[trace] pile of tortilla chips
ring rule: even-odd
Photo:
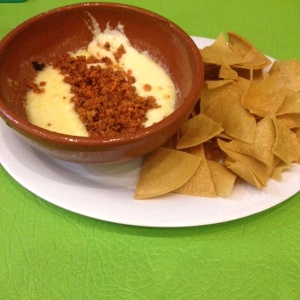
[[[271,67],[271,61],[244,38],[235,33],[229,32],[227,42],[222,33],[213,44],[200,50],[205,66],[205,80],[198,106],[171,142],[151,153],[145,159],[136,188],[135,199],[142,199],[154,197],[172,192],[205,197],[229,196],[236,182],[241,179],[259,189],[263,189],[267,185],[270,178],[281,180],[281,172],[286,169],[292,167],[292,163],[300,163],[300,61],[294,59],[287,61],[276,61]],[[264,71],[269,66],[269,72]]]

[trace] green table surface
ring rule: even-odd
[[[78,215],[55,206],[34,195],[19,184],[0,165],[0,299],[190,299],[300,299],[300,192],[283,203],[268,210],[246,218],[225,223],[187,228],[144,228],[110,223]],[[197,0],[133,0],[119,2],[135,5],[154,11],[170,19],[179,25],[190,35],[214,38],[221,32],[236,31],[251,41],[263,52],[277,59],[300,58],[300,0],[294,0],[252,0],[248,1],[236,0],[211,1]],[[43,11],[79,1],[69,0],[30,0],[20,3],[0,3],[0,38],[24,20]]]

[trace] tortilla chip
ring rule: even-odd
[[[222,84],[217,87],[215,85],[214,88],[209,88],[209,83],[205,82],[205,83],[201,91],[200,102],[200,110],[203,114],[204,113],[215,103],[222,102],[224,101],[228,98],[240,99],[241,95],[239,86],[233,82],[225,81],[223,82],[226,84]]]
[[[239,88],[241,95],[242,96],[243,96],[245,92],[246,92],[251,82],[251,80],[246,79],[242,77],[239,77],[238,80],[235,81]]]
[[[299,92],[300,90],[300,61],[295,59],[290,59],[292,60],[279,61],[275,61],[272,66],[272,67],[269,72],[270,77],[272,77],[272,79],[278,87],[281,87],[290,89],[294,91]]]
[[[236,175],[232,172],[223,164],[215,161],[207,160],[208,165],[211,175],[216,192],[218,196],[224,197],[228,197],[231,193],[236,179]]]
[[[295,133],[298,143],[299,145],[300,143],[300,129],[298,129]]]
[[[276,117],[278,121],[285,125],[287,128],[291,129],[295,129],[300,128],[300,114],[295,114],[292,113],[288,114],[280,115]]]
[[[270,116],[276,113],[280,106],[282,105],[286,92],[284,89],[279,89],[268,75],[264,80],[260,82],[256,81],[251,81],[251,82],[246,92],[243,96],[241,100],[242,105],[246,109],[251,113],[261,117],[265,117]]]
[[[274,156],[272,152],[273,147],[275,143],[276,136],[276,132],[274,124],[272,118],[267,117],[258,122],[255,133],[255,137],[253,143],[248,143],[238,140],[234,140],[226,144],[226,147],[231,150],[237,152],[250,156],[260,161],[265,164],[271,169],[273,168]]]
[[[233,82],[233,80],[209,80],[204,82],[206,83],[208,89],[212,89],[222,87],[222,86]]]
[[[236,162],[240,162],[243,166],[239,165],[237,165],[239,169],[249,169],[251,172],[257,179],[260,183],[257,188],[260,188],[266,186],[269,179],[271,170],[266,165],[252,157],[244,154],[233,151],[228,148],[227,147],[227,143],[219,139],[218,138],[218,143],[222,151],[225,153]],[[257,181],[252,180],[248,182],[252,184]],[[230,165],[227,166],[232,170]],[[237,173],[240,177],[245,178],[241,176]]]
[[[214,121],[205,115],[201,113],[198,116],[188,119],[183,125],[180,130],[181,135],[176,147],[178,149],[183,149],[193,147],[202,143],[214,137],[223,131],[222,125]]]
[[[235,161],[235,162],[229,165],[228,168],[233,172],[256,188],[261,189],[265,187],[266,186],[262,184],[257,177],[253,172],[248,166],[244,164],[239,161]]]
[[[221,78],[227,80],[238,80],[238,73],[233,69],[232,69],[226,61],[224,61],[221,66],[219,73],[219,78]]]
[[[137,184],[134,199],[142,199],[154,197],[166,194],[178,188],[187,182],[191,178],[198,168],[200,162],[200,158],[194,155],[184,152],[161,147],[147,155],[143,164],[140,176]]]
[[[297,139],[296,134],[283,124],[280,122],[274,117],[273,116],[273,121],[275,126],[276,132],[276,140],[272,151],[274,155],[275,155],[287,164],[294,162],[295,162],[299,159],[300,155],[300,146]]]
[[[295,132],[298,143],[300,146],[300,129],[299,129]],[[299,159],[295,162],[300,163],[300,156]]]
[[[294,114],[300,114],[300,92],[296,92],[289,90],[287,90],[285,96],[281,105],[277,111],[276,113],[277,117],[279,115],[289,114],[293,113]]]
[[[217,196],[215,189],[204,153],[203,146],[202,144],[195,147],[184,150],[200,158],[200,163],[197,170],[193,176],[183,185],[174,191],[174,192],[182,194],[212,198]]]
[[[232,32],[227,32],[228,38],[228,44],[230,49],[236,54],[244,59],[244,62],[238,64],[246,68],[260,69],[265,67],[271,64],[271,61],[257,49],[246,39],[236,33]]]
[[[253,142],[254,136],[255,136],[256,122],[255,117],[243,108],[240,101],[241,96],[236,83],[231,83],[220,88],[212,90],[214,94],[204,92],[204,96],[208,98],[214,98],[208,100],[205,98],[203,99],[201,93],[201,98],[200,107],[202,112],[216,122],[222,124],[225,133],[232,137],[249,143]],[[203,112],[202,107],[205,107],[204,111]]]
[[[224,37],[224,36],[221,32],[218,37],[212,45],[205,47],[202,49],[200,51],[202,58],[205,63],[213,64],[221,66],[224,60],[225,61],[226,61],[228,65],[235,65],[240,64],[244,62],[244,59],[239,55],[238,55],[231,50],[228,46],[227,42]]]
[[[280,160],[276,166],[275,166],[271,175],[271,178],[277,180],[277,181],[281,181],[282,179],[282,172],[287,169],[290,168],[290,165],[285,163],[284,162]]]

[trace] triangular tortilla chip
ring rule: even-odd
[[[219,139],[218,138],[218,143],[222,151],[224,152],[231,158],[235,161],[237,161],[241,163],[247,167],[257,178],[257,179],[260,183],[259,187],[260,186],[266,186],[267,183],[269,179],[271,171],[266,165],[250,156],[233,151],[227,148],[227,143]]]
[[[276,116],[281,115],[293,113],[294,114],[300,114],[300,92],[296,92],[289,90],[286,93],[282,103],[278,110],[277,109]]]
[[[221,84],[218,86],[215,85],[214,88],[209,88],[210,82],[209,80],[209,82],[205,82],[205,83],[201,91],[200,102],[200,112],[205,113],[214,103],[218,102],[222,102],[229,98],[240,99],[241,96],[240,91],[241,90],[239,86],[233,82],[227,81],[223,81],[224,84]]]
[[[180,130],[181,135],[176,147],[178,149],[183,149],[193,147],[200,144],[205,142],[216,136],[223,131],[222,125],[218,123],[201,113],[195,117],[188,119],[183,125]]]
[[[221,66],[224,60],[225,61],[226,61],[228,65],[235,65],[240,64],[244,62],[244,59],[240,56],[233,52],[228,46],[227,42],[224,37],[224,36],[221,32],[218,37],[212,45],[205,47],[202,49],[200,51],[202,58],[205,63],[213,64]]]
[[[211,89],[218,88],[227,84],[233,82],[233,80],[209,80],[205,81],[206,84],[208,89]]]
[[[251,81],[251,82],[246,92],[243,96],[241,100],[242,105],[246,109],[251,113],[261,117],[266,117],[275,114],[283,102],[286,92],[287,91],[283,89],[279,89],[270,78],[269,76],[266,76],[264,80],[259,82],[257,81]]]
[[[248,143],[238,140],[234,140],[226,144],[227,148],[236,152],[248,155],[264,163],[271,169],[273,168],[274,156],[272,152],[275,143],[276,135],[275,127],[272,118],[268,117],[258,122],[255,133],[255,137],[253,143]]]
[[[271,70],[269,72],[270,77],[272,77],[272,79],[278,87],[288,88],[294,91],[300,91],[300,61],[295,59],[290,59],[292,60],[280,61],[275,61],[272,66]]]
[[[295,132],[296,136],[299,146],[300,146],[300,128]],[[299,159],[295,162],[300,163],[300,156]]]
[[[228,44],[230,49],[235,53],[243,58],[245,62],[238,64],[242,66],[255,69],[260,69],[265,67],[271,64],[271,61],[263,54],[248,41],[248,40],[234,32],[229,32],[227,33],[228,37]]]
[[[208,107],[208,103],[202,103],[203,100],[201,95],[201,111],[216,122],[221,124],[224,129],[224,132],[230,136],[249,143],[253,142],[254,136],[255,136],[256,122],[255,117],[243,108],[240,101],[241,96],[239,92],[236,88],[238,84],[231,83],[218,89],[214,89],[215,95],[213,95],[214,99]],[[202,106],[205,106],[206,110],[202,111]],[[220,89],[221,95],[218,95],[218,91]]]
[[[235,161],[235,162],[229,165],[228,168],[233,172],[250,184],[259,189],[261,189],[266,186],[264,185],[263,185],[251,169],[246,165],[239,161]]]
[[[287,164],[294,162],[295,162],[299,159],[300,155],[300,146],[297,139],[296,134],[279,121],[274,117],[273,116],[273,120],[276,130],[276,140],[272,151],[274,155],[275,155]]]
[[[200,158],[194,155],[184,152],[161,147],[147,155],[143,164],[139,179],[137,184],[134,199],[142,199],[154,197],[169,193],[173,190],[178,188],[188,181],[196,171],[200,162]]]
[[[209,197],[212,198],[217,196],[212,179],[207,163],[204,153],[203,146],[201,143],[201,145],[191,148],[184,150],[195,155],[200,158],[200,163],[198,168],[194,175],[183,185],[179,188],[173,191],[177,193],[192,195],[195,196]]]
[[[280,115],[276,117],[278,121],[279,121],[283,124],[290,129],[293,129],[300,128],[300,114],[296,114],[290,113],[288,114]]]
[[[227,80],[238,80],[238,73],[230,67],[228,63],[225,61],[224,61],[221,66],[219,73],[219,78],[221,78]]]
[[[226,197],[230,195],[234,185],[236,179],[236,175],[232,172],[223,164],[215,161],[207,160],[207,162],[211,175],[217,195],[222,197]]]
[[[285,163],[284,162],[280,160],[276,166],[275,166],[271,175],[271,178],[276,179],[274,180],[281,181],[282,179],[282,172],[287,169],[290,168],[290,165]]]

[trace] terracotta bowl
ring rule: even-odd
[[[203,81],[203,63],[197,47],[189,36],[181,29],[169,20],[152,12],[126,5],[107,3],[82,3],[54,9],[36,16],[26,21],[17,27],[1,40],[0,45],[0,115],[9,127],[34,148],[54,157],[68,161],[82,163],[107,163],[125,161],[142,156],[160,146],[177,131],[192,111],[199,96]],[[26,83],[34,77],[31,62],[36,61],[50,62],[52,57],[70,51],[74,51],[87,45],[92,40],[92,34],[87,25],[89,18],[87,12],[93,15],[103,31],[108,23],[114,28],[119,22],[124,25],[125,33],[134,47],[140,50],[148,51],[154,59],[166,66],[169,70],[172,79],[179,90],[176,110],[170,115],[161,121],[133,135],[126,135],[112,139],[91,138],[70,136],[49,131],[30,124],[27,118],[24,103],[27,90]]]

